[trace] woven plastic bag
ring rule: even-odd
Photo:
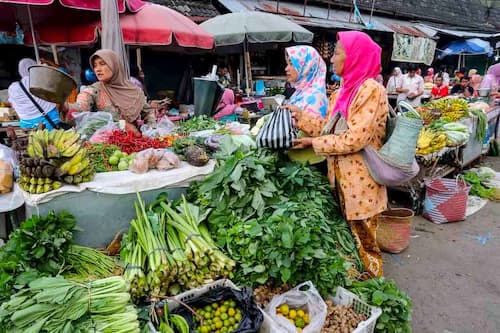
[[[436,178],[426,182],[426,193],[423,205],[423,216],[434,223],[440,224],[460,221],[465,219],[468,198],[468,194],[470,190],[470,186],[463,181],[458,179]]]
[[[272,330],[281,333],[298,333],[297,328],[286,318],[276,313],[276,309],[283,304],[287,304],[292,309],[300,309],[309,314],[310,319],[310,323],[302,329],[301,333],[316,333],[320,332],[325,322],[327,314],[327,306],[310,280],[301,284],[289,291],[280,295],[274,296],[268,306],[267,311],[274,323],[281,328],[278,330]]]
[[[258,147],[274,149],[287,149],[291,147],[295,138],[297,138],[297,132],[293,125],[291,113],[288,109],[278,108],[271,115],[269,120],[258,133],[256,140]]]

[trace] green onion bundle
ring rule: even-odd
[[[198,207],[187,202],[184,198],[178,207],[173,207],[169,200],[160,202],[155,211],[151,209],[146,210],[143,201],[139,198],[136,207],[137,218],[132,221],[129,231],[122,242],[121,259],[126,265],[124,277],[131,283],[132,296],[138,298],[148,295],[174,295],[183,290],[198,287],[212,281],[217,278],[230,276],[235,263],[218,249],[215,243],[210,237],[206,227],[200,224],[203,218]]]
[[[65,269],[69,271],[63,275],[66,277],[70,277],[73,279],[87,280],[100,279],[116,275],[121,275],[122,267],[111,257],[110,257],[98,250],[93,248],[76,245],[71,245],[66,256],[66,265]]]
[[[136,309],[130,305],[130,295],[126,281],[121,277],[112,277],[93,281],[87,284],[72,281],[59,276],[40,278],[31,282],[28,289],[23,290],[12,296],[8,302],[4,302],[0,308],[0,327],[4,328],[6,333],[11,332],[38,332],[42,331],[53,332],[140,332]]]

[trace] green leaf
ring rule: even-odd
[[[382,292],[377,290],[377,291],[374,292],[372,296],[372,300],[373,304],[377,305],[381,305],[388,297]]]
[[[291,270],[289,268],[285,267],[281,267],[280,269],[281,279],[283,283],[287,283],[291,276]]]
[[[262,273],[266,271],[266,267],[263,265],[258,265],[254,267],[253,270],[254,272],[258,273]]]
[[[33,255],[35,255],[33,256],[38,259],[40,258],[44,256],[42,255],[44,255],[46,251],[44,247],[38,247],[35,251]]]
[[[260,193],[260,191],[256,190],[253,196],[252,202],[251,206],[257,211],[261,213],[259,213],[259,216],[264,209],[265,205],[265,203]]]

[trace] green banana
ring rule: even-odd
[[[90,161],[87,159],[75,165],[71,166],[68,172],[69,175],[75,175],[79,173],[89,166]]]
[[[59,189],[62,185],[62,183],[58,181],[56,181],[52,183],[52,186],[54,190]]]
[[[73,176],[65,176],[63,179],[65,183],[72,184],[73,182]]]

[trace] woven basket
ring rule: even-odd
[[[396,119],[395,127],[389,139],[382,147],[379,152],[379,154],[386,157],[396,165],[402,165],[411,166],[415,157],[416,147],[420,131],[423,125],[423,121],[420,119],[415,119],[402,116],[398,116]]]
[[[458,179],[437,178],[425,182],[426,186],[426,193],[424,203],[423,216],[432,222],[439,224],[453,222],[461,221],[465,219],[468,196],[471,186],[470,186],[462,180]]]
[[[378,224],[376,238],[379,246],[381,250],[392,253],[399,253],[408,247],[410,239],[411,227],[414,215],[412,210],[404,208],[397,208],[395,209],[388,210],[378,215]]]

